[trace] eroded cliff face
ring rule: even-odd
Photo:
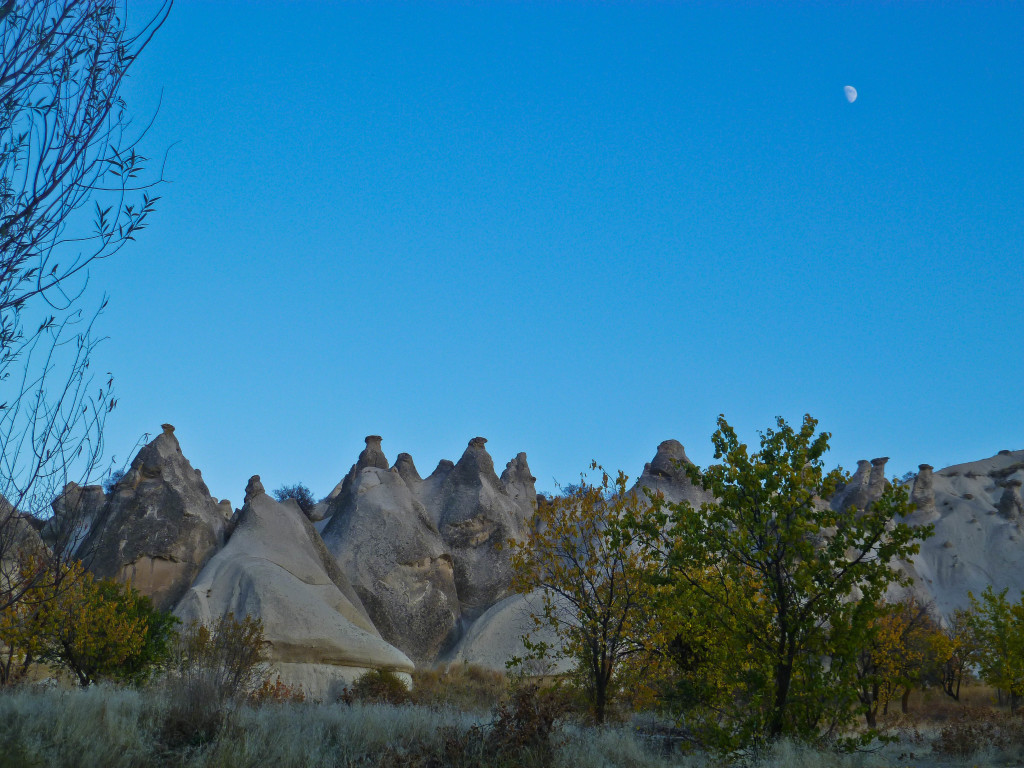
[[[483,438],[473,438],[459,462],[442,461],[428,478],[422,479],[410,455],[400,454],[392,468],[382,450],[380,436],[367,436],[365,448],[341,484],[341,491],[331,503],[322,537],[350,579],[382,636],[422,664],[433,660],[459,637],[459,630],[509,593],[512,575],[509,548],[496,546],[512,537],[523,538],[536,504],[536,492],[524,453],[509,462],[501,479],[496,475]]]
[[[184,622],[210,623],[227,614],[256,616],[262,621],[270,661],[285,684],[302,687],[306,694],[316,700],[334,701],[342,688],[368,669],[387,669],[402,673],[413,671],[413,663],[405,654],[382,639],[352,587],[308,519],[296,505],[278,503],[265,493],[258,475],[249,480],[243,505],[227,544],[209,560],[175,611]]]
[[[455,583],[453,562],[437,529],[416,493],[420,480],[410,456],[403,454],[391,469],[380,447],[380,436],[366,437],[367,446],[344,480],[341,491],[331,503],[328,523],[323,532],[324,542],[350,580],[379,632],[386,640],[404,651],[417,663],[427,663],[434,659],[448,640],[459,619],[460,607]]]
[[[162,433],[140,450],[127,471],[101,509],[97,510],[78,548],[79,555],[96,575],[131,582],[135,588],[151,597],[159,608],[171,608],[189,587],[202,567],[222,542],[226,525],[225,510],[210,494],[199,472],[184,457],[172,426],[164,424]]]
[[[363,451],[311,523],[294,504],[273,502],[255,476],[246,489],[245,504],[230,523],[231,503],[217,501],[183,455],[170,425],[161,434],[138,453],[130,469],[110,495],[97,486],[68,486],[54,505],[54,518],[74,521],[79,550],[97,575],[126,579],[186,619],[212,621],[228,612],[262,618],[281,677],[323,697],[364,669],[389,668],[401,672],[440,660],[472,660],[500,667],[518,648],[531,597],[510,594],[511,568],[508,538],[525,539],[536,508],[535,480],[522,452],[506,463],[499,478],[483,438],[472,438],[458,462],[442,460],[431,474],[422,478],[411,456],[399,453],[392,467],[377,436],[368,436]],[[900,566],[915,582],[912,590],[944,614],[967,604],[967,592],[981,593],[985,586],[1024,588],[1024,451],[1004,451],[988,459],[939,470],[923,463],[907,489],[917,509],[906,520],[912,525],[935,525],[935,535],[923,543],[919,554]],[[665,440],[629,492],[645,500],[650,492],[674,503],[687,500],[695,509],[712,498],[684,472],[689,460],[679,441]],[[860,462],[853,478],[822,506],[864,511],[884,493],[886,458]]]
[[[1019,492],[1024,479],[1024,451],[1002,451],[992,457],[935,471],[928,465],[921,465],[918,475],[911,483],[911,499],[918,507],[906,520],[910,524],[934,526],[934,535],[924,541],[919,552],[905,566],[914,581],[913,589],[923,601],[932,602],[939,613],[949,616],[955,609],[969,606],[968,591],[978,595],[990,584],[998,591],[1008,586],[1015,593],[1024,589],[1024,503]]]

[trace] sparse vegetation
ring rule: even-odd
[[[171,746],[160,740],[169,702],[162,691],[94,686],[69,692],[49,687],[14,689],[0,694],[0,766],[67,768],[94,765],[109,768],[233,768],[257,764],[285,768],[327,767],[394,768],[405,766],[445,768],[547,766],[558,768],[723,768],[722,758],[699,751],[681,754],[661,732],[670,728],[645,719],[599,729],[571,723],[559,724],[548,733],[549,747],[500,747],[526,738],[533,715],[522,717],[523,706],[512,702],[505,724],[493,713],[468,713],[446,707],[357,703],[324,705],[290,701],[238,706],[230,728],[220,729],[212,740]],[[754,768],[888,768],[893,765],[920,768],[1004,767],[1019,765],[1024,757],[1024,737],[1020,719],[993,708],[993,691],[985,687],[964,690],[972,705],[962,708],[937,691],[920,694],[912,709],[936,714],[912,719],[897,713],[880,719],[880,729],[896,741],[872,745],[869,751],[849,754],[830,753],[784,739],[756,753],[738,756],[737,764]]]
[[[310,489],[301,483],[298,483],[290,486],[283,486],[273,491],[272,494],[277,501],[281,502],[287,499],[293,499],[307,517],[311,516],[317,503]]]

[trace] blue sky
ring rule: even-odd
[[[485,436],[499,469],[521,449],[544,491],[573,480],[592,458],[636,476],[662,439],[677,438],[697,463],[708,463],[716,416],[722,412],[750,441],[779,414],[794,422],[809,411],[833,434],[831,464],[888,454],[893,475],[927,462],[938,467],[1024,447],[1024,44],[1024,4],[885,3],[697,4],[179,2],[130,78],[124,97],[141,120],[163,101],[144,148],[157,157],[171,144],[161,202],[151,225],[129,251],[92,269],[92,288],[110,294],[97,370],[115,372],[120,403],[107,425],[108,450],[125,459],[137,437],[167,420],[216,495],[240,503],[247,477],[259,473],[268,487],[299,481],[325,495],[353,463],[366,434],[382,434],[389,459],[409,451],[424,476],[443,458],[458,459],[470,437]],[[861,94],[851,105],[842,93],[849,83]]]

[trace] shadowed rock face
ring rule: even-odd
[[[382,640],[346,579],[307,518],[296,505],[280,504],[262,491],[258,476],[253,477],[246,492],[246,502],[239,514],[235,530],[224,548],[208,562],[175,611],[184,620],[208,623],[230,612],[237,616],[252,615],[261,618],[271,662],[288,685],[299,685],[314,699],[330,700],[365,670],[382,668],[409,673],[414,665],[403,653]]]
[[[164,425],[163,433],[141,449],[102,510],[80,548],[90,569],[98,576],[130,580],[135,588],[152,598],[157,607],[164,609],[173,606],[187,589],[222,540],[226,520],[199,474],[184,457],[170,425]]]
[[[413,491],[421,482],[409,455],[402,454],[393,469],[389,470],[377,436],[371,436],[359,461],[346,478],[343,491],[331,504],[330,520],[322,532],[324,542],[350,580],[372,620],[384,639],[401,649],[419,664],[433,661],[449,638],[460,616],[459,601],[455,586],[453,562],[431,518]]]
[[[40,533],[44,541],[51,547],[75,556],[80,546],[102,514],[108,499],[101,486],[95,485],[82,487],[73,482],[68,482],[60,496],[51,503],[53,515],[46,523]]]
[[[341,484],[341,490],[330,504],[322,532],[325,543],[349,578],[381,635],[420,664],[432,661],[458,638],[459,628],[508,594],[511,578],[510,551],[496,546],[512,536],[523,537],[536,506],[536,488],[524,453],[516,456],[498,479],[483,438],[473,438],[458,465],[443,459],[432,474],[422,479],[410,455],[400,453],[391,469],[381,447],[380,436],[368,436],[364,450]]]
[[[915,479],[910,499],[916,508],[911,517],[912,522],[918,524],[925,524],[931,522],[939,517],[936,507],[933,480],[933,466],[926,464],[921,464],[917,475]]]
[[[455,579],[463,614],[469,619],[475,618],[508,594],[512,577],[509,547],[503,545],[510,538],[524,539],[527,533],[521,509],[495,474],[493,461],[484,446],[486,439],[478,437],[471,440],[463,455],[444,480],[437,498],[439,530],[455,564]]]
[[[998,510],[999,514],[1005,519],[1013,521],[1019,521],[1024,515],[1024,499],[1021,494],[1022,480],[1014,478],[1006,481],[999,501]]]
[[[837,491],[829,501],[832,508],[838,511],[855,506],[858,511],[863,512],[882,496],[885,491],[889,486],[889,482],[885,477],[885,468],[888,457],[874,459],[870,462],[863,460],[858,461],[857,469],[849,483]]]

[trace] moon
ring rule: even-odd
[[[853,86],[847,85],[843,88],[846,99],[849,103],[853,103],[857,98],[858,95],[856,90]]]

